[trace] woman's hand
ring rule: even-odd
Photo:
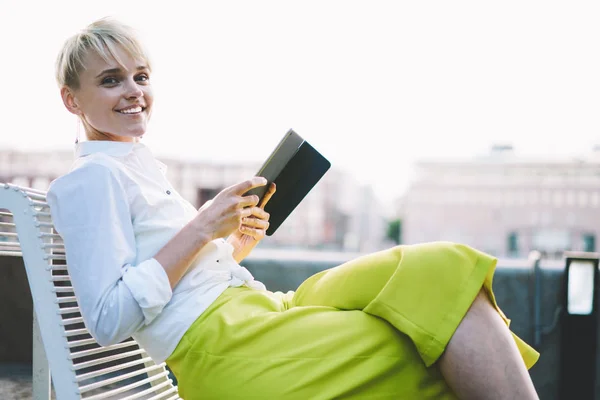
[[[272,182],[268,189],[258,207],[253,207],[251,215],[243,219],[242,224],[238,230],[234,232],[228,237],[227,242],[231,244],[234,249],[233,254],[234,258],[238,263],[242,261],[265,236],[269,225],[269,214],[263,210],[265,206],[276,191],[276,186]]]
[[[264,225],[265,221],[268,217],[262,208],[257,207],[259,200],[258,196],[254,195],[243,196],[246,192],[254,188],[266,185],[268,181],[262,177],[254,177],[248,180],[229,187],[224,189],[213,199],[201,207],[195,220],[196,225],[202,234],[208,235],[209,239],[224,238],[235,232],[240,232],[255,235],[256,231],[260,231]],[[250,218],[256,219],[257,216],[261,222],[250,221]]]

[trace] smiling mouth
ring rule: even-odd
[[[139,106],[134,106],[136,107],[132,107],[120,110],[117,110],[117,112],[122,114],[133,115],[142,113],[145,109],[145,107]]]

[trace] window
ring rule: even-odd
[[[568,206],[572,206],[575,205],[575,192],[573,191],[567,191],[566,196],[566,203]]]
[[[507,241],[507,246],[508,250],[507,252],[510,257],[518,257],[519,253],[518,244],[518,234],[515,232],[511,232],[508,234]]]
[[[598,192],[592,192],[590,201],[592,206],[597,208],[600,202],[599,196]]]
[[[515,196],[514,192],[508,191],[507,191],[503,193],[504,204],[508,206],[510,206],[514,205],[515,201]]]
[[[560,207],[563,205],[564,199],[563,193],[559,191],[555,191],[553,195],[553,202],[556,207]]]
[[[549,205],[551,202],[551,195],[550,191],[546,190],[544,190],[541,194],[541,204],[545,205]]]
[[[539,224],[540,220],[540,213],[536,210],[538,209],[534,209],[530,214],[530,224],[533,226],[535,226]]]
[[[584,191],[580,191],[578,197],[578,205],[583,208],[587,207],[588,205],[588,193]]]
[[[547,210],[543,212],[542,216],[542,220],[545,225],[550,225],[554,223],[555,221],[555,213]]]
[[[595,234],[591,234],[587,233],[589,234],[583,234],[583,251],[588,252],[595,252],[596,247],[595,242]]]
[[[536,205],[539,204],[539,194],[537,191],[533,190],[529,191],[528,192],[528,204]]]

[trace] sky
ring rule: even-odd
[[[292,127],[330,160],[333,166],[352,175],[361,183],[370,184],[384,202],[401,195],[414,177],[414,162],[423,159],[472,157],[486,153],[492,144],[513,144],[518,154],[547,156],[585,154],[600,140],[600,1],[380,1],[376,0],[230,1],[50,1],[0,0],[0,76],[4,77],[0,99],[0,148],[22,150],[72,149],[77,127],[76,117],[64,110],[54,78],[54,61],[65,39],[98,18],[112,16],[138,29],[152,59],[155,103],[151,125],[143,140],[158,156],[217,162],[264,160],[285,132]]]

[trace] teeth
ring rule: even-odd
[[[120,113],[129,114],[142,112],[142,107],[138,106],[133,108],[121,110],[119,111]]]

